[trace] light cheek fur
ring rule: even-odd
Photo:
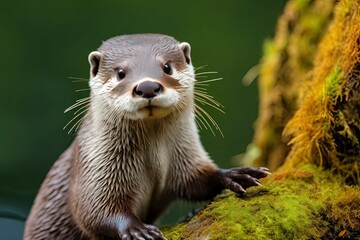
[[[189,89],[193,89],[195,76],[194,69],[192,65],[193,64],[189,64],[187,68],[180,72],[177,72],[177,76],[174,77],[178,79],[179,79],[179,83],[183,86],[187,86]]]
[[[89,82],[89,86],[94,95],[100,95],[101,91],[103,91],[102,88],[104,87],[104,83],[103,82],[99,76],[97,76],[92,78],[91,78]]]

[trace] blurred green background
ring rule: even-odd
[[[69,77],[88,78],[89,68],[87,57],[90,52],[98,47],[102,41],[116,35],[135,33],[161,33],[173,36],[180,41],[188,41],[192,47],[192,58],[195,66],[208,65],[205,70],[219,72],[213,77],[224,77],[222,81],[214,83],[209,89],[210,93],[225,106],[225,115],[207,108],[222,128],[225,138],[218,134],[215,138],[210,131],[201,131],[202,140],[206,148],[215,161],[222,167],[232,167],[231,157],[244,151],[253,134],[253,124],[258,111],[257,87],[255,83],[248,87],[242,84],[242,77],[252,66],[256,65],[261,57],[263,40],[273,35],[277,17],[281,12],[286,0],[174,1],[127,1],[121,0],[89,1],[24,1],[2,0],[0,4],[0,44],[1,54],[0,135],[0,239],[21,239],[24,222],[36,193],[47,172],[53,163],[72,141],[74,135],[69,135],[62,129],[72,117],[72,113],[62,114],[65,109],[86,93],[76,93],[75,90],[86,87],[86,83],[73,83]],[[180,205],[174,209],[162,220],[162,224],[169,224],[182,215],[186,215],[187,206]]]

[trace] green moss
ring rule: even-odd
[[[360,198],[360,187],[350,187],[343,185],[328,172],[324,172],[312,166],[306,166],[299,169],[273,174],[265,183],[263,187],[249,188],[247,193],[241,196],[226,192],[206,207],[197,215],[187,223],[183,223],[173,228],[165,229],[164,234],[169,239],[308,239],[331,238],[335,237],[345,230],[347,237],[353,237],[360,225]],[[352,219],[347,218],[352,215]]]
[[[328,76],[325,81],[326,95],[330,97],[332,101],[335,101],[342,93],[342,85],[343,85],[342,81],[345,75],[341,70],[339,66],[337,65],[335,65],[335,66],[332,70]]]

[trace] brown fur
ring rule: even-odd
[[[195,123],[193,94],[194,74],[190,59],[190,47],[186,44],[181,45],[174,39],[168,36],[147,34],[117,37],[104,42],[99,51],[90,55],[91,71],[91,100],[89,109],[73,143],[56,162],[48,174],[38,194],[26,224],[24,239],[128,239],[132,238],[155,239],[163,239],[162,235],[156,227],[143,223],[153,223],[171,202],[178,198],[190,200],[209,200],[226,187],[241,193],[246,187],[259,185],[257,178],[267,176],[267,169],[250,169],[220,170],[210,159],[201,144]],[[140,83],[149,79],[162,83],[164,89],[160,97],[144,100],[130,92]],[[130,100],[137,99],[145,103],[154,104],[155,110],[135,110],[143,112],[140,119],[129,118],[121,107],[121,100],[128,92]],[[169,62],[177,72],[170,76],[162,73],[162,65]],[[156,109],[162,112],[164,102],[171,101],[174,93],[178,94],[179,101],[166,108],[165,112],[158,113]],[[128,76],[117,83],[114,76],[120,67],[126,70]]]

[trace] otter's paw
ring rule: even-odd
[[[121,234],[121,239],[124,240],[135,240],[133,239],[140,240],[166,240],[166,239],[162,234],[161,232],[156,226],[144,224],[140,224],[132,226],[131,226]]]
[[[262,167],[244,167],[246,168],[241,168],[223,169],[219,170],[218,174],[220,182],[223,186],[223,187],[231,190],[237,193],[245,193],[246,188],[253,186],[261,186],[259,179],[265,177],[270,174],[269,169]]]

